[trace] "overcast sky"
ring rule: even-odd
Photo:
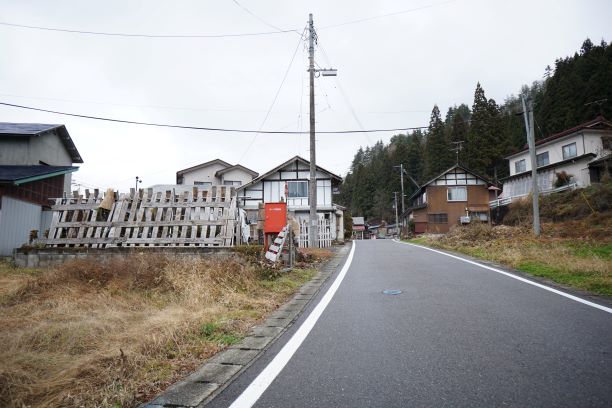
[[[476,83],[480,81],[488,97],[501,103],[508,95],[519,92],[521,86],[541,78],[547,65],[578,50],[586,36],[596,43],[612,40],[612,3],[608,0],[503,1],[483,0],[290,1],[256,0],[202,0],[8,1],[0,1],[2,23],[99,32],[163,35],[203,35],[255,33],[292,29],[302,32],[312,12],[319,39],[315,58],[319,66],[338,68],[338,78],[316,78],[317,130],[345,130],[427,126],[432,106],[437,103],[443,115],[452,104],[472,103]],[[308,131],[308,100],[307,47],[295,32],[253,36],[210,38],[152,38],[90,35],[29,29],[0,25],[0,101],[72,113],[138,121],[206,127],[299,131]],[[309,159],[308,135],[255,135],[160,128],[96,121],[0,106],[0,121],[65,124],[85,162],[73,178],[89,187],[128,189],[138,174],[144,181],[143,186],[174,183],[175,171],[217,158],[263,173],[297,154]],[[394,133],[317,136],[317,164],[344,176],[357,149],[380,140],[387,142]],[[295,57],[274,106],[263,123],[296,49]]]

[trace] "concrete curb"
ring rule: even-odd
[[[337,250],[332,258],[320,266],[318,274],[311,280],[302,286],[292,299],[270,314],[263,323],[252,328],[247,336],[240,342],[213,356],[194,372],[182,380],[172,385],[150,402],[140,405],[140,408],[185,407],[194,407],[203,406],[216,396],[247,368],[285,332],[297,319],[309,303],[316,295],[327,280],[337,269],[342,263],[350,251],[350,245],[344,245]]]

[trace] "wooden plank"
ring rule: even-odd
[[[223,246],[223,240],[214,238],[202,239],[180,238],[175,239],[171,238],[163,238],[157,239],[153,241],[149,239],[141,238],[131,239],[133,238],[128,238],[123,242],[131,244],[183,244],[193,244],[214,245]]]

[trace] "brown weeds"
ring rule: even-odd
[[[206,358],[226,346],[228,341],[244,334],[255,321],[284,301],[295,286],[262,282],[259,268],[239,258],[216,260],[153,256],[143,254],[101,263],[85,260],[76,260],[47,271],[31,274],[4,266],[0,268],[1,297],[0,304],[0,341],[3,346],[0,352],[0,406],[12,407],[33,406],[133,406],[150,398],[166,386],[198,365]],[[208,337],[202,334],[202,326],[211,322],[230,337]],[[307,276],[296,273],[289,278],[302,282]]]

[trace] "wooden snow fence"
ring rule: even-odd
[[[85,196],[74,194],[72,198],[56,199],[56,203],[52,207],[53,215],[46,245],[50,247],[74,247],[97,248],[124,247],[231,247],[240,237],[235,188],[231,186],[213,186],[207,189],[194,188],[190,191],[177,193],[173,190],[155,193],[150,189],[131,190],[130,194],[122,194],[115,198],[109,211],[99,207],[103,200],[97,189],[91,194],[87,190]]]

